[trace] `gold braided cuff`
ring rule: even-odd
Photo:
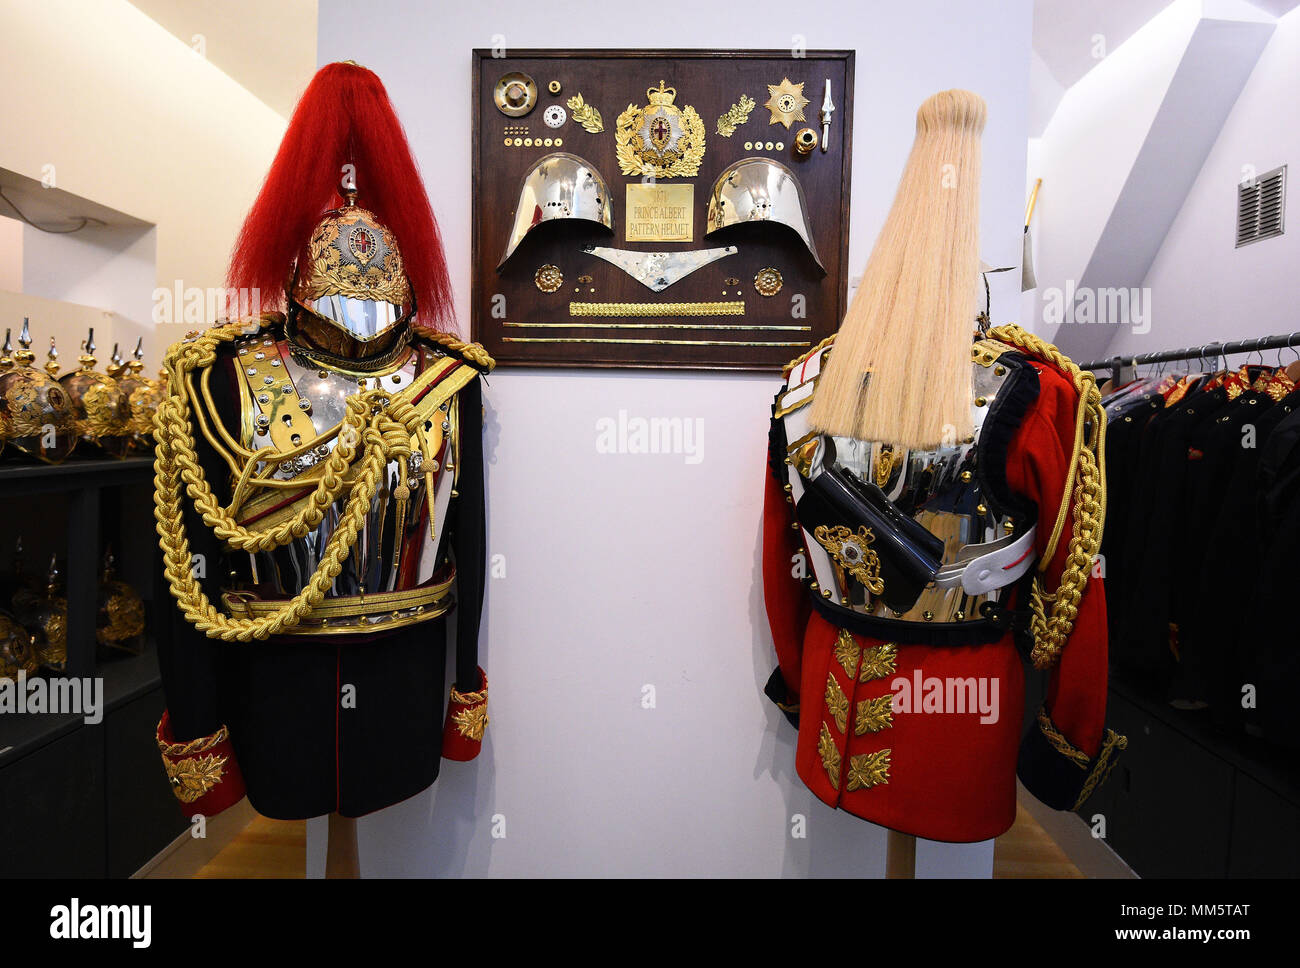
[[[1127,749],[1127,738],[1107,728],[1106,738],[1074,806],[1075,811],[1079,809],[1098,786],[1105,782],[1118,759],[1117,752]]]
[[[161,734],[157,738],[158,746],[163,756],[177,757],[206,752],[213,749],[228,739],[229,735],[227,727],[222,726],[216,733],[184,743],[171,743],[162,739]]]
[[[1086,753],[1069,742],[1051,720],[1044,709],[1040,708],[1037,717],[1038,728],[1053,749],[1087,774],[1072,810],[1080,809],[1097,787],[1104,783],[1118,760],[1118,752],[1127,749],[1127,738],[1108,728],[1101,748],[1095,758],[1089,757]]]
[[[1051,746],[1081,769],[1086,769],[1090,761],[1090,757],[1081,750],[1073,746],[1055,726],[1047,715],[1044,709],[1040,708],[1037,717],[1038,726]]]

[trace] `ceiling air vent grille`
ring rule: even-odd
[[[1286,165],[1257,177],[1253,182],[1243,182],[1238,187],[1238,206],[1236,240],[1236,248],[1258,241],[1283,234],[1284,226]]]

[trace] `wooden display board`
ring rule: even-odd
[[[474,336],[502,365],[775,369],[836,330],[846,308],[849,184],[854,56],[852,51],[759,51],[511,50],[506,57],[476,49],[473,70],[473,174],[472,323]],[[824,272],[794,229],[774,221],[748,220],[708,234],[710,197],[719,175],[746,157],[775,160],[789,169],[803,192],[811,236]],[[575,155],[604,179],[611,207],[613,232],[595,221],[561,219],[538,221],[498,270],[515,226],[522,181],[538,162],[555,151]],[[616,264],[583,251],[584,246],[603,247],[612,258],[640,263],[643,253],[689,253],[732,246],[738,251],[695,269],[656,292]],[[676,170],[643,148],[684,132]],[[796,134],[807,127],[819,141],[806,155],[795,149]],[[833,107],[826,139],[820,115],[828,79]],[[624,173],[630,163],[659,165],[673,174]],[[787,126],[771,117],[783,108],[804,114]],[[545,122],[554,105],[564,110],[558,127]],[[737,121],[729,137],[718,133]]]

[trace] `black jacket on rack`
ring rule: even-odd
[[[1214,722],[1233,731],[1247,730],[1281,744],[1300,747],[1300,714],[1293,698],[1300,689],[1300,646],[1291,632],[1300,566],[1300,389],[1266,367],[1249,367],[1201,381],[1166,405],[1160,394],[1135,395],[1109,405],[1107,478],[1110,521],[1103,547],[1110,586],[1118,590],[1111,628],[1115,666],[1123,676],[1173,704],[1187,708],[1211,707]]]
[[[1296,634],[1295,608],[1300,572],[1300,391],[1288,398],[1290,408],[1278,422],[1258,460],[1256,509],[1262,524],[1258,574],[1238,636],[1249,644],[1242,663],[1242,679],[1256,688],[1255,704],[1242,710],[1247,729],[1274,742],[1300,748],[1300,712],[1295,699],[1300,686],[1300,637]]]

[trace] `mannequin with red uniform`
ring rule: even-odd
[[[888,221],[841,332],[788,365],[773,410],[763,521],[764,597],[778,663],[764,691],[798,729],[796,772],[821,801],[893,830],[939,841],[974,842],[1001,835],[1014,822],[1017,772],[1033,795],[1056,809],[1077,809],[1104,778],[1127,741],[1105,728],[1107,657],[1105,593],[1093,561],[1101,535],[1104,416],[1094,382],[1052,347],[1014,326],[974,331],[971,293],[979,271],[973,231],[983,102],[967,92],[945,92],[927,101],[919,113],[917,143]],[[1023,732],[1027,666],[1048,673],[1046,700]],[[938,220],[932,252],[916,251],[917,219]],[[844,391],[848,404],[840,417],[818,397]],[[960,172],[957,188],[936,183],[949,162]],[[910,299],[905,318],[892,330],[889,317]],[[923,306],[938,277],[952,284]],[[913,410],[929,407],[930,430]],[[945,405],[943,380],[956,386]]]

